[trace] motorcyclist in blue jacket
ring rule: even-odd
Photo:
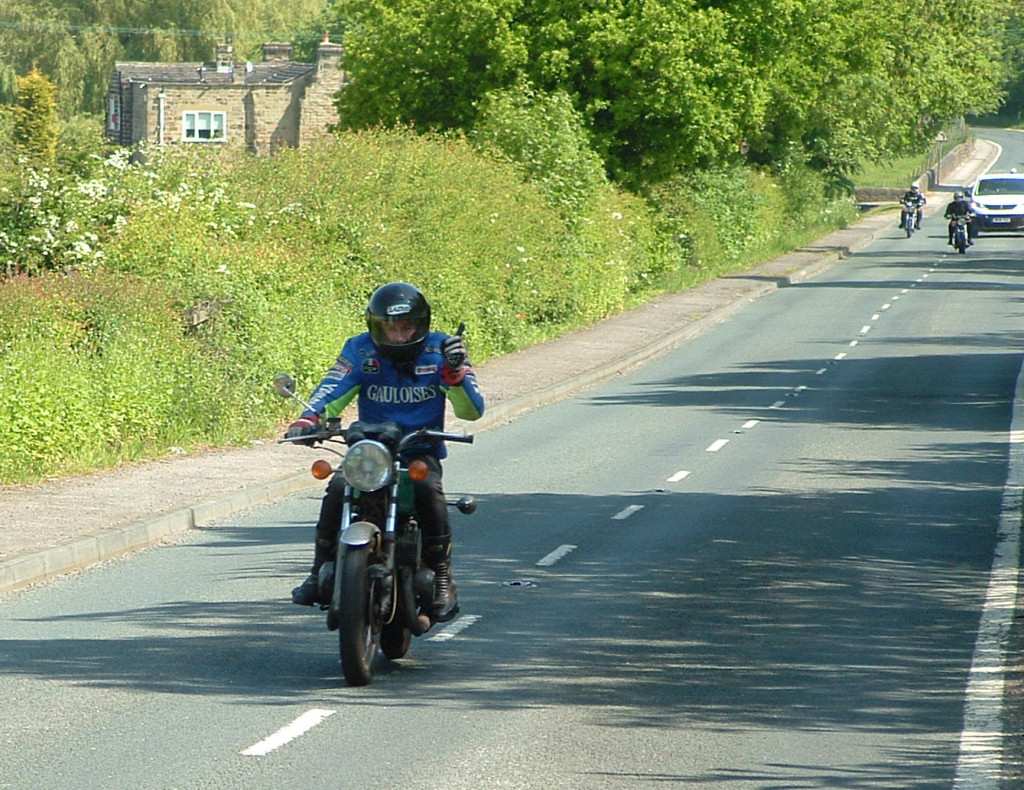
[[[483,414],[484,405],[462,336],[430,331],[431,307],[419,289],[409,283],[391,282],[375,290],[366,309],[367,332],[347,339],[336,361],[309,399],[310,409],[288,427],[286,438],[299,438],[317,430],[321,417],[338,417],[347,405],[356,399],[359,420],[371,423],[396,422],[405,434],[424,427],[443,430],[446,400],[452,403],[454,414],[461,419],[476,420]],[[423,539],[423,561],[435,572],[435,591],[430,615],[438,623],[452,619],[460,611],[451,568],[451,533],[443,488],[441,460],[448,454],[444,443],[407,448],[402,456],[405,463],[417,458],[426,462],[430,471],[425,480],[415,483],[414,496]],[[309,576],[292,593],[293,603],[311,606],[319,602],[317,578],[322,563],[334,559],[342,515],[344,481],[337,475],[329,482],[317,523],[313,565]]]

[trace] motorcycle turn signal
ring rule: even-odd
[[[318,459],[312,464],[311,471],[312,476],[318,480],[324,480],[329,478],[334,473],[334,469],[330,463],[330,462],[324,459]]]
[[[407,470],[410,478],[415,482],[419,482],[425,479],[429,473],[429,468],[425,462],[421,460],[414,460],[409,465]]]

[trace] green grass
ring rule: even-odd
[[[947,129],[946,134],[949,139],[945,142],[933,144],[928,150],[881,162],[866,164],[859,173],[855,174],[852,178],[855,187],[871,187],[904,188],[916,180],[934,164],[936,159],[947,154],[956,146],[968,140],[971,136],[967,129],[961,132],[955,129]]]

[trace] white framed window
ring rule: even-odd
[[[224,141],[226,137],[226,113],[222,111],[185,111],[183,115],[182,125],[183,133],[182,139],[186,142],[211,142]]]

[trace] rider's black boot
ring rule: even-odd
[[[315,545],[314,560],[309,576],[298,586],[292,590],[292,602],[297,605],[308,606],[326,602],[320,600],[318,584],[319,571],[324,562],[332,561],[336,552],[336,541],[322,536],[318,531]]]
[[[459,612],[459,606],[457,596],[457,588],[452,576],[451,563],[451,542],[442,543],[424,546],[424,561],[435,573],[434,597],[431,605],[430,616],[434,622],[447,622],[454,618]]]
[[[329,601],[321,601],[318,588],[318,575],[321,567],[325,562],[334,560],[337,550],[337,544],[344,504],[344,480],[339,476],[334,476],[328,484],[326,494],[322,500],[320,512],[315,531],[316,536],[313,563],[310,574],[302,583],[292,591],[292,602],[298,605],[312,606],[318,603],[329,603]]]

